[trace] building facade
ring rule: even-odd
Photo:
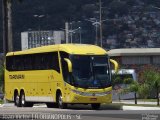
[[[122,71],[123,69],[127,70],[131,69],[135,71],[136,78],[135,79],[135,80],[139,80],[140,79],[141,71],[143,71],[149,65],[153,66],[158,67],[160,68],[160,48],[132,48],[128,49],[115,49],[111,50],[108,52],[110,57],[111,58],[115,60],[119,63],[119,67]],[[117,93],[118,89],[114,89],[113,95],[113,99],[123,99],[127,98],[131,99],[134,98],[134,94],[132,93],[127,94],[129,95],[120,95]],[[155,91],[153,90],[151,90],[151,92],[149,96],[152,98],[155,98]]]
[[[56,44],[60,44],[65,42],[65,40],[64,31],[29,31],[25,32],[22,32],[21,35],[21,49],[23,50],[37,47],[42,46]]]
[[[118,61],[118,62],[120,66],[120,68],[125,69],[134,69],[138,70],[142,67],[140,66],[151,65],[156,66],[160,66],[160,48],[132,48],[128,49],[115,49],[111,50],[108,52],[110,57]]]

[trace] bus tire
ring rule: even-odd
[[[17,91],[16,93],[15,91],[14,98],[14,102],[15,106],[20,107],[20,98]]]
[[[25,94],[23,90],[20,95],[20,103],[21,107],[33,107],[33,103],[27,102],[26,102],[25,98]]]
[[[100,103],[92,103],[91,105],[92,109],[97,110],[100,108]]]
[[[46,103],[47,107],[50,108],[58,108],[58,104],[56,103]]]
[[[59,93],[57,99],[58,104],[59,108],[64,109],[68,108],[67,107],[67,103],[63,103],[62,95],[63,94]]]

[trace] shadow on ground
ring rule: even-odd
[[[117,103],[117,105],[113,104],[102,104],[99,110],[122,110],[122,105],[118,105]],[[93,110],[91,106],[92,105],[81,105],[75,104],[77,105],[68,105],[67,109],[70,109],[75,110],[73,109],[78,110]]]

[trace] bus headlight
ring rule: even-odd
[[[70,90],[76,94],[83,95],[83,92],[75,90],[71,90],[73,89]]]

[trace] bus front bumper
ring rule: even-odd
[[[111,103],[112,101],[112,94],[110,94],[102,96],[93,96],[95,95],[91,96],[85,96],[73,93],[72,94],[71,96],[68,96],[68,98],[66,102],[69,103]]]

